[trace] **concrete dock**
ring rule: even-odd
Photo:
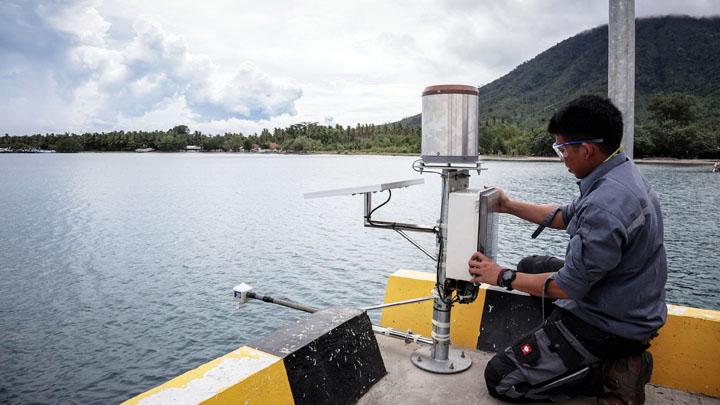
[[[540,310],[528,295],[481,284],[476,300],[469,304],[456,306],[451,313],[451,341],[474,361],[469,370],[455,375],[432,374],[415,367],[410,360],[411,353],[421,345],[374,334],[370,319],[364,309],[336,307],[324,309],[296,321],[128,400],[127,404],[158,404],[235,403],[320,404],[501,404],[488,395],[484,380],[484,370],[494,351],[505,347],[541,322]],[[668,319],[649,349],[654,359],[653,384],[646,386],[646,404],[720,404],[720,351],[717,338],[720,334],[720,311],[668,305]],[[420,336],[431,336],[433,303],[424,301],[406,305],[388,307],[382,310],[380,326],[398,331],[411,331]],[[389,277],[385,303],[391,303],[425,296],[434,288],[435,274],[400,269]],[[563,402],[567,404],[595,404],[595,397]]]
[[[474,363],[468,371],[453,375],[444,375],[429,373],[419,369],[410,362],[410,354],[422,345],[414,343],[407,344],[399,339],[376,335],[387,372],[386,376],[379,381],[357,402],[361,405],[407,404],[505,404],[489,396],[483,378],[485,366],[492,357],[493,353],[477,351],[467,351]],[[647,384],[646,389],[646,404],[711,405],[720,405],[720,399]],[[569,405],[596,404],[596,398],[588,398],[562,402]]]

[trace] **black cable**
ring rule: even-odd
[[[439,247],[438,252],[438,259],[436,267],[436,286],[438,293],[438,295],[443,302],[446,302],[446,299],[444,291],[444,285],[441,285],[439,277],[442,259],[444,252],[444,245],[442,236],[440,232],[438,232],[438,241]]]
[[[370,211],[366,217],[365,215],[365,219],[372,225],[376,227],[393,229],[395,228],[394,224],[378,224],[371,220],[371,218],[372,214],[380,208],[387,204],[390,200],[392,196],[392,192],[391,189],[387,190],[389,194],[387,200]]]
[[[369,212],[368,217],[369,217],[377,210],[388,203],[390,200],[392,196],[392,192],[391,189],[389,189],[387,190],[389,194],[387,200],[373,209]]]
[[[439,296],[443,302],[446,302],[446,298],[444,292],[444,286],[440,285],[439,275],[441,259],[444,252],[444,246],[442,236],[441,237],[439,226],[434,228],[438,228],[436,234],[438,236],[439,252],[436,268],[436,286]],[[381,204],[371,210],[365,218],[370,224],[376,227],[383,228],[395,229],[395,224],[378,224],[371,220],[372,214],[385,205],[391,200],[392,194],[391,189],[388,189],[388,198]],[[414,164],[422,159],[418,159],[412,165],[413,169],[422,173],[422,171],[416,169]],[[429,171],[427,172],[443,175],[443,173]],[[453,304],[452,298],[450,304]]]
[[[414,161],[411,166],[413,169],[414,170],[418,172],[422,173],[422,170],[420,170],[415,167],[416,163],[422,161],[422,159],[418,159]]]
[[[437,174],[442,176],[443,174],[442,172],[438,172],[430,170],[416,168],[416,163],[422,161],[422,159],[416,159],[412,164],[412,169],[422,174],[424,172],[432,173]]]
[[[367,222],[374,227],[387,229],[391,229],[395,230],[399,232],[403,228],[402,226],[398,227],[398,224],[394,222],[392,223],[386,223],[380,224],[376,222],[371,219],[372,214],[380,208],[387,204],[390,200],[392,196],[392,193],[390,189],[387,189],[389,194],[387,200],[381,204],[374,208],[364,217]],[[432,230],[433,233],[438,233],[440,227],[436,226],[432,228],[415,228],[422,230]]]

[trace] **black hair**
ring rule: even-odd
[[[548,124],[548,132],[553,135],[560,135],[570,140],[603,139],[603,143],[597,145],[604,151],[610,153],[619,147],[622,140],[623,132],[622,114],[614,104],[607,98],[594,95],[582,95],[570,102],[564,107],[555,113]]]

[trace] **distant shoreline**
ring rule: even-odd
[[[685,165],[689,166],[696,165],[712,165],[719,160],[711,159],[688,159],[666,158],[643,158],[641,159],[634,159],[635,164],[651,164],[674,165]],[[479,155],[479,161],[506,161],[529,162],[561,162],[557,157],[521,156],[496,155]],[[364,153],[342,153],[348,155],[388,156],[417,156],[419,159],[419,154],[405,153],[374,153],[366,152]],[[314,152],[309,154],[323,154],[334,155],[341,153],[323,152]]]
[[[640,159],[634,159],[635,164],[653,164],[676,165],[711,165],[718,160],[706,159],[687,159],[665,158],[644,158]],[[559,158],[549,157],[519,156],[515,157],[511,156],[497,156],[481,155],[479,159],[490,161],[519,161],[542,162],[558,162]]]
[[[213,154],[217,153],[230,154],[272,155],[335,155],[358,156],[415,156],[419,158],[419,154],[413,153],[362,152],[353,153],[330,151],[296,152],[285,153],[281,152],[222,152],[210,151],[212,152],[198,151],[188,152],[184,151],[166,152],[155,151],[142,153],[161,154],[195,154],[199,153],[206,154]],[[712,165],[719,160],[711,159],[689,159],[667,158],[642,158],[633,160],[637,164],[650,164],[673,165],[691,166],[698,165]],[[559,162],[559,158],[553,157],[525,156],[493,155],[479,155],[480,161],[504,161],[527,162]],[[97,153],[101,154],[108,153],[135,154],[139,152],[133,151],[84,151],[76,153],[86,154]],[[38,153],[16,152],[11,152],[3,151],[0,155],[9,154],[36,154]]]

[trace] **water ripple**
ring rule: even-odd
[[[0,311],[0,403],[99,403],[120,402],[305,315],[291,310],[254,302],[237,309],[231,298],[231,288],[242,281],[254,285],[258,291],[320,307],[335,305],[362,306],[382,303],[387,276],[401,267],[432,272],[435,265],[395,233],[362,227],[363,204],[359,196],[303,200],[303,192],[418,177],[409,167],[414,158],[373,156],[255,156],[232,154],[55,154],[51,155],[0,155]],[[669,260],[668,301],[679,304],[719,309],[718,265],[720,250],[712,248],[720,237],[720,178],[703,167],[641,166],[641,170],[659,192],[665,215],[666,245]],[[472,188],[492,183],[503,187],[514,197],[537,202],[566,203],[578,193],[574,180],[559,163],[488,162],[482,175],[471,179]],[[563,232],[547,230],[537,241],[529,238],[535,226],[504,215],[500,222],[500,261],[512,266],[527,254],[563,255],[568,238]],[[392,203],[376,213],[378,218],[433,226],[439,214],[440,181],[436,175],[424,175],[426,184],[394,192]],[[434,251],[434,238],[429,235],[414,235],[422,245]],[[376,195],[376,204],[385,196]]]

